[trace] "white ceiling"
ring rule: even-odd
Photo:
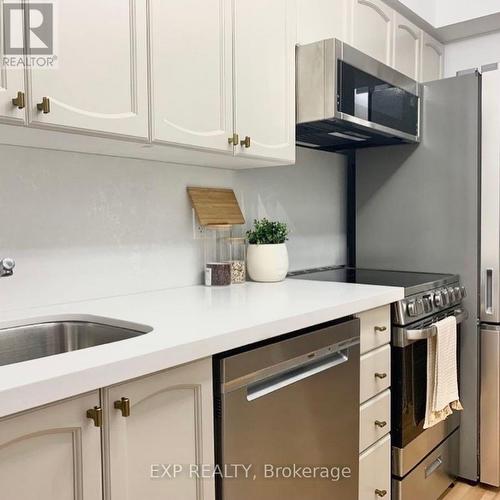
[[[433,28],[432,31],[435,36],[443,41],[449,41],[500,30],[500,0],[384,0],[390,4],[407,12],[410,12],[417,17],[420,22]]]

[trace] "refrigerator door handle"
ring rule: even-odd
[[[486,269],[485,292],[485,313],[489,315],[494,314],[493,307],[493,278],[494,270],[491,268]]]

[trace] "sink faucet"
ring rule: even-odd
[[[13,271],[15,266],[15,262],[14,259],[10,258],[2,258],[4,259],[0,259],[0,277],[8,277],[13,275]]]

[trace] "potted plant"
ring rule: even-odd
[[[248,248],[247,261],[248,274],[252,280],[262,282],[276,282],[284,280],[287,274],[289,267],[289,262],[287,248],[285,243],[288,239],[289,230],[286,223],[273,221],[264,218],[260,220],[254,220],[254,229],[247,231]]]

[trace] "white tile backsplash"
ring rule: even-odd
[[[291,268],[296,269],[345,262],[345,160],[338,155],[298,149],[297,165],[235,172],[226,170],[183,166],[82,154],[5,146],[0,146],[0,174],[3,181],[0,199],[0,256],[12,256],[18,261],[14,277],[0,280],[0,309],[7,309],[81,300],[90,298],[135,293],[147,290],[191,285],[201,282],[200,243],[193,239],[192,215],[185,189],[188,185],[234,187],[249,223],[255,217],[279,218],[288,222],[292,230],[289,246]]]

